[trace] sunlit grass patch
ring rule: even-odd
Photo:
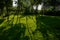
[[[36,28],[36,17],[34,16],[22,16],[21,18],[21,15],[10,15],[8,20],[7,18],[2,22],[4,23],[0,24],[0,26],[7,26],[7,27],[12,24],[14,24],[12,26],[16,24],[21,23],[28,25],[31,30],[35,30]],[[27,19],[26,20],[26,18],[27,18]]]

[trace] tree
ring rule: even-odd
[[[0,8],[1,12],[0,15],[4,14],[3,13],[4,7],[5,7],[7,12],[6,15],[8,15],[8,7],[11,7],[12,5],[12,0],[0,0]]]
[[[4,6],[5,5],[4,0],[0,0],[0,17],[3,12]]]
[[[47,4],[47,7],[49,5],[53,7],[52,11],[53,10],[55,10],[55,6],[56,7],[58,3],[57,0],[47,0],[43,3]]]

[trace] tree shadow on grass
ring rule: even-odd
[[[0,19],[0,25],[4,20],[6,19]]]
[[[4,30],[6,27],[0,27],[0,40],[22,40],[29,39],[29,37],[27,36],[25,36],[24,37],[26,28],[25,24],[19,23],[20,24],[11,25],[9,29],[7,30],[8,29]],[[7,27],[8,27],[8,26],[7,25]]]
[[[36,20],[37,20],[37,29],[35,30],[38,30],[42,33],[43,37],[47,40],[60,40],[59,35],[60,37],[60,19],[59,18],[55,18],[58,16],[54,17],[48,16],[38,16]]]

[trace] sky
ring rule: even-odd
[[[13,0],[13,5],[14,7],[17,6],[17,3],[14,2],[18,0]]]
[[[43,5],[43,3],[42,3],[38,5],[38,10],[41,10]],[[35,11],[36,7],[36,6],[34,5],[33,7]]]
[[[43,3],[42,3],[38,5],[38,10],[41,10],[43,6]]]

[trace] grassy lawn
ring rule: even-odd
[[[36,19],[36,16],[30,16],[32,15],[26,16],[22,16],[20,15],[16,16],[18,15],[13,16],[15,15],[10,15],[9,18],[9,20],[6,19],[2,20],[4,19],[0,19],[0,40],[48,40],[49,39],[50,40],[59,40],[60,31],[59,33],[60,29],[60,17],[58,16],[38,16]],[[36,31],[37,30],[39,31]],[[46,38],[47,38],[47,39],[46,39]]]

